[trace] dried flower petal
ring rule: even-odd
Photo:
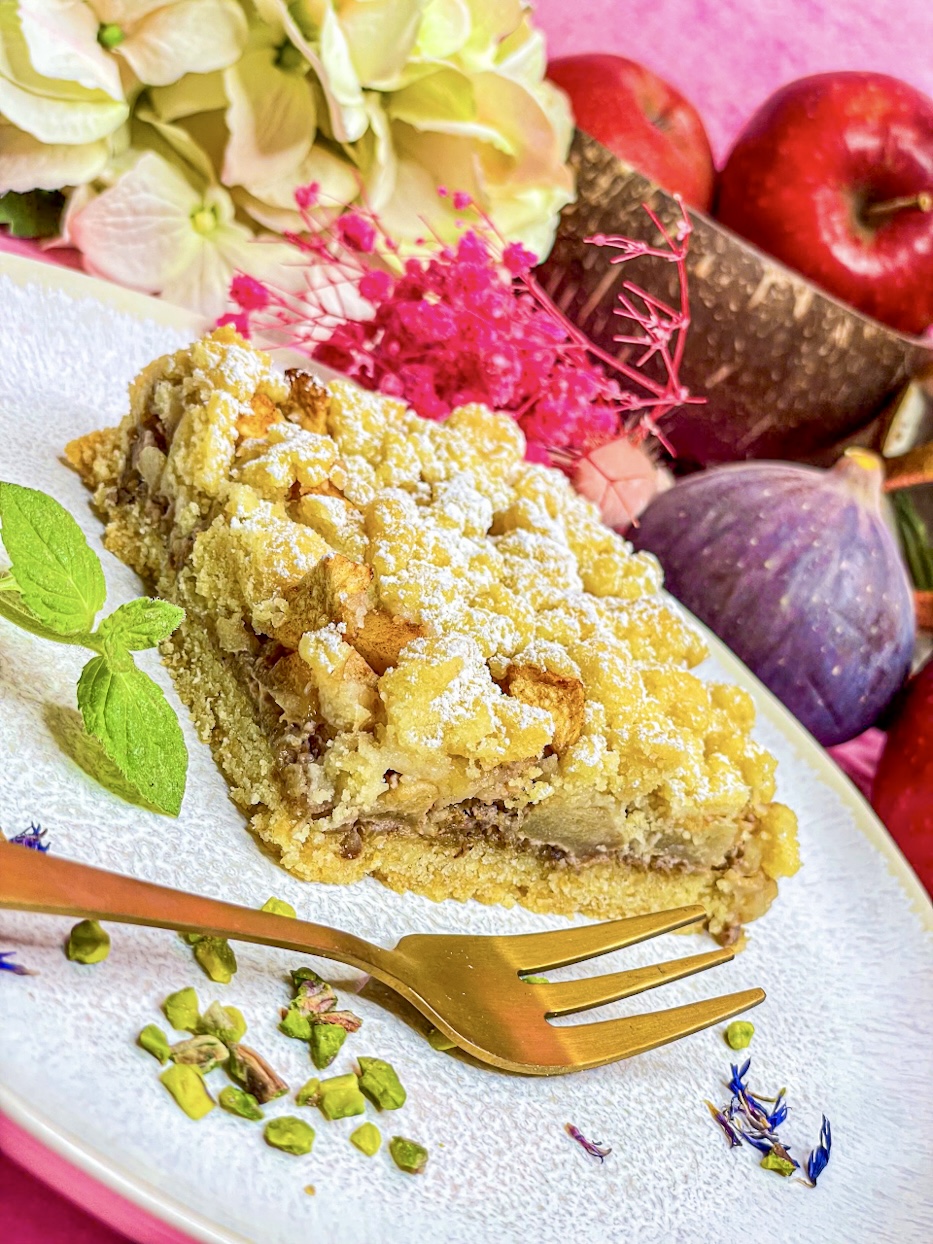
[[[0,952],[0,970],[7,971],[14,974],[21,975],[32,975],[35,974],[21,964],[11,962],[12,957],[18,952],[10,951],[5,952]]]
[[[20,845],[44,853],[48,851],[50,844],[43,841],[46,835],[47,831],[36,825],[31,823],[29,829],[18,834],[8,840],[10,844]]]
[[[819,1144],[817,1148],[810,1153],[807,1162],[807,1174],[811,1186],[815,1187],[820,1176],[828,1164],[831,1150],[831,1130],[829,1120],[823,1114]]]
[[[574,1125],[569,1123],[565,1125],[565,1129],[572,1138],[579,1143],[586,1153],[602,1162],[612,1153],[611,1147],[603,1146],[599,1143],[588,1140]]]

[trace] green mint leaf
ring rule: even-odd
[[[77,688],[78,703],[87,731],[99,741],[107,756],[150,806],[172,815],[178,815],[185,786],[187,752],[177,717],[156,683],[136,667],[127,653],[118,662],[105,655],[94,657],[83,669]]]
[[[98,628],[97,637],[106,653],[113,649],[140,650],[153,647],[169,636],[180,625],[185,615],[183,609],[165,601],[142,597],[117,607],[115,611],[103,619]]]
[[[72,635],[64,636],[42,623],[28,607],[18,591],[5,589],[0,592],[0,616],[38,637],[58,642],[83,646],[93,646],[93,638],[82,631]]]
[[[0,536],[12,564],[11,568],[25,604],[38,620],[60,637],[93,630],[96,615],[104,603],[106,588],[100,561],[90,547],[74,518],[56,501],[42,492],[0,481]]]
[[[64,196],[58,191],[33,190],[25,193],[10,191],[0,196],[0,224],[6,224],[12,237],[33,238],[53,236],[58,233],[60,217],[64,203]]]

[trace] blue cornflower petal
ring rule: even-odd
[[[9,961],[16,952],[9,951],[7,952],[0,952],[0,970],[8,971],[15,974],[22,975],[32,974],[27,968],[19,964]]]
[[[31,823],[29,829],[8,839],[11,844],[19,845],[42,852],[48,852],[50,844],[42,842],[47,832],[39,826]]]

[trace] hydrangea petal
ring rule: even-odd
[[[127,38],[114,50],[126,60],[140,80],[148,85],[163,86],[174,82],[189,72],[205,73],[226,68],[238,58],[246,43],[247,25],[243,11],[234,0],[177,0],[148,14],[145,19],[128,31]]]
[[[370,128],[359,146],[359,167],[364,179],[366,198],[371,209],[379,214],[391,200],[396,188],[397,164],[389,120],[382,105],[382,97],[374,92],[367,92],[365,99]],[[435,184],[432,197],[437,198]]]
[[[500,43],[510,35],[522,21],[525,6],[521,0],[467,0],[471,18],[471,28],[469,37],[461,51],[463,63],[479,65],[493,62]]]
[[[97,176],[105,166],[110,154],[109,144],[104,140],[83,144],[45,144],[12,125],[0,120],[0,185],[3,189],[24,193],[34,189],[52,190],[85,183]]]
[[[315,183],[319,184],[321,200],[325,207],[349,204],[358,197],[360,189],[360,176],[352,164],[326,148],[314,146],[301,164],[288,175],[271,182],[251,185],[237,199],[252,218],[266,227],[279,232],[301,230],[305,225],[295,203],[295,191],[301,186]]]
[[[95,273],[122,284],[151,293],[159,292],[173,276],[188,265],[201,243],[192,223],[192,215],[200,205],[201,198],[178,170],[154,152],[145,152],[111,187],[92,199],[77,213],[68,217],[69,236],[84,254],[86,265]]]
[[[491,143],[511,155],[515,149],[505,131],[505,118],[498,118],[491,124],[481,118],[478,93],[470,76],[454,67],[444,67],[393,94],[388,101],[388,114],[394,120],[402,121],[417,129],[472,138]]]
[[[530,87],[540,84],[545,77],[547,61],[546,45],[543,32],[534,27],[526,14],[519,26],[505,39],[498,46],[495,60],[496,68],[499,72],[523,82]]]
[[[140,106],[135,113],[135,121],[152,128],[148,140],[137,138],[138,145],[150,146],[173,162],[177,156],[200,180],[209,185],[216,180],[214,168],[208,155],[187,130],[180,125],[164,122],[150,107]]]
[[[377,87],[395,77],[409,59],[417,39],[425,0],[342,0],[338,12],[339,25],[358,81],[364,87]]]
[[[355,142],[365,134],[368,123],[361,86],[354,70],[351,57],[331,0],[297,0],[287,7],[282,0],[276,0],[288,37],[308,60],[317,75],[326,98],[334,137],[338,142]]]
[[[187,74],[174,83],[164,87],[154,87],[148,92],[152,105],[162,121],[171,122],[197,114],[226,108],[228,103],[224,80],[224,71],[218,70],[210,73],[195,73]]]
[[[279,271],[283,264],[294,261],[294,250],[272,239],[254,238],[244,226],[229,222],[200,240],[200,244],[183,271],[174,274],[162,289],[162,297],[214,319],[228,308],[231,278],[239,272],[266,278]]]
[[[247,53],[225,73],[225,84],[229,102],[226,119],[230,135],[226,148],[222,176],[224,184],[250,186],[286,176],[304,160],[311,148],[316,128],[314,101],[308,82],[302,73],[280,69],[275,65],[276,54],[273,49],[258,49]]]
[[[471,22],[469,7],[465,0],[428,0],[424,10],[414,51],[416,56],[436,60],[445,60],[455,55],[465,44],[470,34]]]
[[[44,142],[66,144],[92,142],[105,137],[122,124],[128,114],[128,105],[122,100],[114,100],[102,91],[88,89],[75,82],[46,78],[33,68],[28,48],[13,5],[0,3],[0,113],[18,127]]]
[[[46,78],[71,80],[90,90],[100,89],[113,99],[122,101],[124,96],[118,66],[99,44],[97,38],[99,24],[95,15],[82,0],[19,0],[18,9],[22,31],[34,70]]]

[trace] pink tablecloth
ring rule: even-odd
[[[628,0],[624,4],[617,0],[536,0],[539,21],[549,36],[552,55],[608,49],[635,58],[665,76],[693,100],[705,118],[717,157],[722,158],[737,131],[756,106],[781,84],[806,74],[842,68],[870,69],[892,73],[933,95],[933,6],[925,0],[906,0],[892,21],[891,0],[860,0],[847,4],[829,4],[824,0]],[[0,1156],[0,1223],[4,1244],[126,1244],[126,1238],[111,1231]],[[867,751],[863,743],[856,759],[856,772],[864,788]],[[16,977],[2,984],[15,988]]]

